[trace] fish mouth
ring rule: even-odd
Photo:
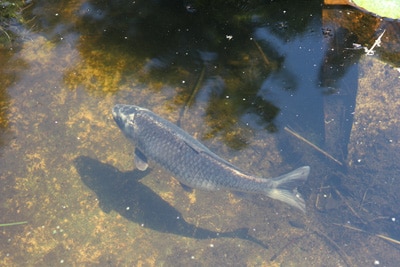
[[[116,104],[113,108],[112,110],[112,114],[114,118],[114,120],[119,119],[117,118],[121,119],[125,118],[132,114],[135,114],[136,110],[136,107],[131,105],[120,104]]]
[[[112,113],[114,120],[121,129],[125,129],[127,121],[133,121],[135,116],[138,111],[146,110],[148,110],[134,105],[119,104],[117,104],[112,108]]]
[[[140,106],[121,104],[117,104],[113,107],[112,112],[112,113],[114,117],[124,115],[124,116],[128,116],[134,114],[138,111],[143,110],[147,110],[147,109],[139,107]]]
[[[121,110],[125,105],[120,104],[116,104],[113,108],[112,110],[112,114],[115,121],[118,116],[119,118],[120,113],[121,115]]]
[[[131,106],[122,104],[117,104],[113,107],[112,112],[113,118],[116,123],[120,129],[124,129],[125,128],[125,124],[129,115],[132,114],[132,111],[129,111],[132,109]]]
[[[118,125],[119,127],[121,122],[122,122],[120,114],[120,105],[115,105],[112,110],[112,115],[114,120]]]

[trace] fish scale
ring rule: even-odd
[[[205,146],[193,137],[174,124],[162,118],[151,111],[137,106],[117,104],[113,109],[113,117],[119,127],[124,134],[135,146],[135,162],[139,170],[145,170],[148,165],[148,160],[153,161],[169,172],[182,183],[193,188],[208,190],[227,190],[263,194],[274,199],[280,200],[305,212],[305,204],[303,199],[296,189],[300,185],[307,179],[310,170],[310,166],[303,166],[287,174],[274,178],[268,179],[254,176],[241,170],[212,152]]]

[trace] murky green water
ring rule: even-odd
[[[20,37],[13,46],[2,50],[0,56],[0,146],[0,223],[27,222],[12,226],[0,226],[0,265],[9,266],[296,266],[397,266],[400,239],[399,174],[400,150],[399,29],[399,23],[380,19],[350,8],[322,7],[319,2],[261,1],[37,1],[24,12],[28,25],[11,25]],[[303,165],[311,165],[311,174],[306,184],[299,189],[306,199],[307,215],[284,204],[257,196],[240,196],[227,192],[185,191],[175,179],[156,166],[145,172],[134,170],[133,149],[112,120],[111,109],[115,103],[133,104],[145,107],[178,124],[221,156],[242,169],[263,177],[277,176]],[[376,40],[381,40],[381,46],[377,46],[366,55]]]

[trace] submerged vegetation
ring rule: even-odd
[[[13,40],[13,32],[9,31],[9,27],[11,23],[15,23],[23,22],[22,14],[21,14],[23,7],[30,3],[29,1],[21,0],[12,0],[8,1],[0,1],[0,46],[5,46],[11,44]]]

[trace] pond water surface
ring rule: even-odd
[[[94,1],[36,1],[23,12],[28,25],[13,25],[12,30],[20,36],[12,47],[1,48],[0,60],[0,266],[350,266],[397,266],[400,259],[400,184],[399,180],[400,144],[400,38],[398,21],[379,18],[350,7],[321,5],[320,1]],[[132,104],[144,107],[177,124],[219,155],[241,169],[261,177],[275,177],[304,165],[312,167],[307,183],[298,189],[306,200],[306,213],[266,197],[183,189],[177,180],[154,164],[145,172],[136,171],[133,160],[133,146],[124,137],[112,119],[111,109],[117,103]]]

